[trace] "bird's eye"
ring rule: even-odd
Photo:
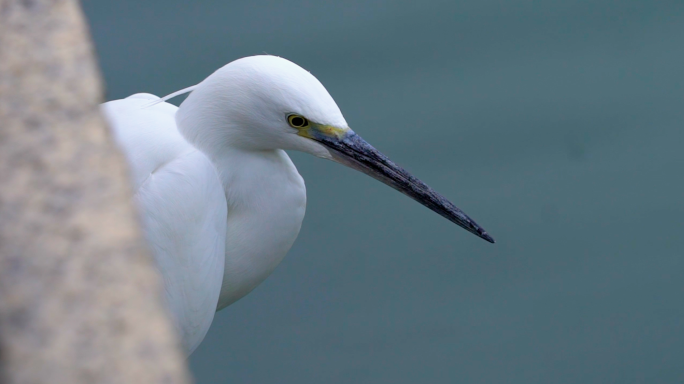
[[[309,121],[305,118],[301,116],[297,115],[289,115],[288,117],[288,121],[291,127],[296,128],[303,128],[308,126],[309,125]]]

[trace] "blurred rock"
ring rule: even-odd
[[[87,31],[77,2],[72,0],[0,0],[0,359],[4,383],[184,383],[190,378],[170,322],[164,312],[161,299],[161,283],[145,247],[133,209],[124,163],[112,143],[98,110],[102,89]]]

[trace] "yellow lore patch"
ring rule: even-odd
[[[298,131],[298,135],[311,139],[313,139],[317,136],[321,136],[334,137],[341,140],[349,130],[349,128],[340,128],[328,125],[322,125],[311,122],[308,126],[300,128]]]

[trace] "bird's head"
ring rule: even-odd
[[[218,153],[229,149],[248,150],[262,150],[281,149],[302,151],[323,158],[329,159],[365,173],[403,193],[472,233],[490,242],[495,242],[487,232],[445,198],[387,158],[350,129],[337,105],[325,88],[312,74],[288,60],[274,56],[263,55],[243,58],[230,63],[218,70],[197,86],[183,103],[176,116],[179,128],[186,138],[207,153]]]

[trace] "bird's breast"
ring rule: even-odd
[[[297,237],[304,217],[306,205],[306,192],[303,180],[290,160],[284,152],[280,151],[275,158],[259,159],[248,164],[243,164],[243,172],[229,179],[225,178],[225,185],[228,207],[225,266],[223,283],[218,305],[218,309],[224,308],[247,294],[268,277],[288,252]]]

